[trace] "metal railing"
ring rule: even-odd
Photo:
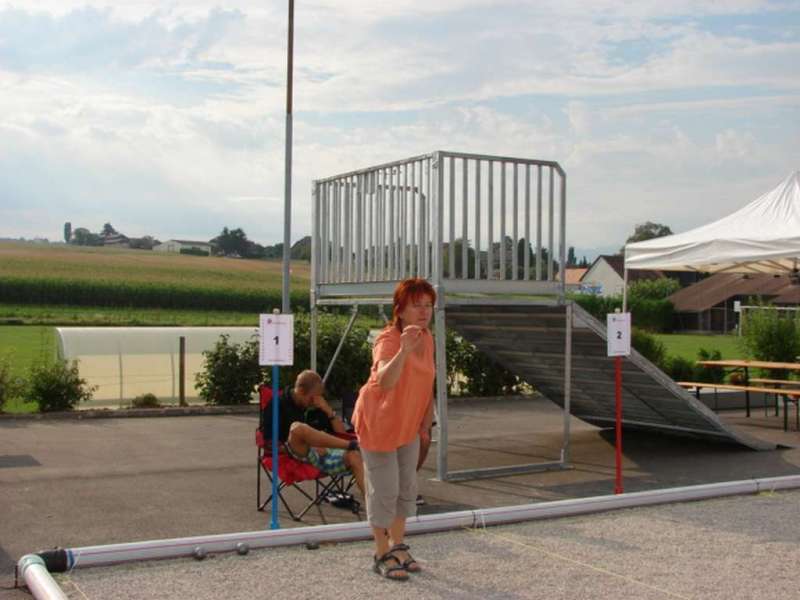
[[[451,292],[518,293],[564,293],[563,281],[556,282],[557,267],[566,263],[566,175],[557,162],[440,151],[314,181],[313,185],[312,288],[317,296],[382,294],[393,288],[394,282],[414,276],[427,278]]]

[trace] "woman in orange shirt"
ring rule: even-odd
[[[416,469],[419,453],[420,437],[429,435],[433,414],[433,386],[435,371],[433,339],[429,328],[436,296],[433,287],[424,279],[408,279],[399,283],[394,293],[392,322],[380,333],[374,345],[372,370],[368,382],[361,388],[353,417],[365,466],[367,515],[373,531],[376,547],[374,570],[387,578],[407,581],[409,572],[415,573],[421,570],[404,541],[406,518],[415,514],[417,491]]]

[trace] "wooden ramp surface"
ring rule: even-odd
[[[527,382],[552,401],[563,407],[566,307],[540,305],[456,304],[447,302],[446,324],[488,355]],[[624,427],[682,436],[698,437],[739,444],[756,450],[774,449],[775,445],[744,433],[724,423],[709,409],[634,350],[631,356],[623,359],[623,419]],[[571,413],[579,419],[601,427],[614,426],[615,416],[614,359],[607,357],[605,322],[601,323],[577,305],[573,305]]]

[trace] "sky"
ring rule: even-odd
[[[634,3],[608,0],[296,0],[292,239],[309,234],[311,180],[441,149],[559,161],[568,176],[568,242],[580,256],[617,251],[638,222],[655,221],[682,232],[734,211],[773,187],[800,165],[800,0],[638,0]],[[98,231],[108,221],[127,236],[207,240],[225,227],[243,227],[249,238],[265,245],[282,241],[287,0],[170,1],[166,0],[40,0],[0,2],[0,237],[62,239],[63,223]]]

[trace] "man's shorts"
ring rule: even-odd
[[[321,457],[315,448],[310,448],[308,455],[304,457],[298,455],[287,442],[286,448],[291,456],[297,460],[310,464],[325,474],[334,476],[347,473],[349,470],[345,463],[344,457],[346,450],[340,449],[326,449],[324,455]]]
[[[340,449],[326,449],[324,455],[320,456],[315,448],[311,448],[307,457],[308,463],[321,471],[329,475],[340,475],[348,472],[349,470],[345,463],[344,457],[346,450]]]

